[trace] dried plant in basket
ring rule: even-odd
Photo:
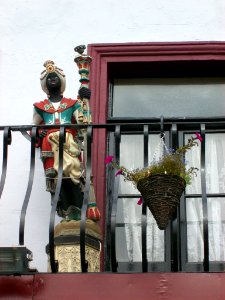
[[[199,133],[195,133],[196,137],[189,138],[187,144],[178,148],[174,151],[169,151],[164,143],[163,138],[160,139],[160,143],[164,148],[164,153],[158,160],[154,160],[148,167],[134,170],[129,170],[123,166],[121,166],[113,160],[113,156],[108,156],[105,161],[106,164],[110,164],[113,168],[117,169],[116,175],[123,175],[125,181],[131,181],[140,192],[142,196],[138,203],[139,204],[144,200],[146,204],[149,208],[153,215],[160,230],[166,229],[169,221],[180,202],[180,198],[184,190],[186,185],[191,184],[191,180],[192,176],[196,176],[198,169],[193,167],[186,169],[185,160],[185,155],[188,150],[195,146],[199,146],[197,140],[202,142],[202,138]]]

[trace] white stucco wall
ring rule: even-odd
[[[84,1],[72,0],[9,0],[5,1],[0,0],[0,80],[1,84],[0,93],[0,125],[13,125],[30,124],[32,116],[32,103],[43,99],[45,95],[40,87],[39,78],[40,73],[43,69],[43,62],[47,59],[52,59],[67,74],[67,87],[64,95],[72,98],[76,97],[79,85],[78,80],[77,67],[73,61],[75,54],[73,50],[75,46],[80,44],[101,43],[169,41],[225,41],[225,35],[225,0],[172,0],[88,0]],[[0,201],[0,246],[7,246],[18,245],[18,228],[20,212],[26,190],[29,167],[29,142],[19,134],[13,134],[13,142],[10,147],[9,158],[8,174],[4,192]],[[35,181],[28,209],[26,221],[25,244],[34,254],[34,265],[41,271],[46,271],[46,261],[45,248],[48,238],[48,227],[50,207],[50,198],[45,189],[42,166],[38,157],[35,175]]]

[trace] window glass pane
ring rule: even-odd
[[[206,146],[205,163],[206,181],[206,185],[207,193],[225,193],[225,133],[213,133],[211,134],[206,134],[205,139]],[[194,175],[192,178],[192,183],[186,187],[186,193],[189,194],[201,193],[201,184],[200,161],[200,154],[201,144],[202,143],[198,142],[199,147],[194,147],[186,153],[186,167],[197,167],[199,170],[196,177]],[[190,139],[191,134],[185,134],[185,142],[186,144],[189,137]]]
[[[223,133],[218,133],[216,134],[207,134],[206,137],[206,175],[207,189],[207,193],[225,193],[225,134]]]
[[[209,198],[208,201],[208,205],[209,237],[209,257],[210,261],[225,261],[225,198]]]
[[[120,154],[120,165],[125,167],[130,170],[138,168],[142,168],[144,164],[143,155],[143,135],[121,135]],[[148,151],[149,157],[149,165],[155,157],[156,161],[160,153],[160,149],[158,149],[160,140],[160,136],[157,134],[150,134],[149,137]],[[123,175],[120,178],[120,193],[129,194],[135,194],[139,193],[138,191],[131,182],[124,182]]]
[[[143,136],[139,135],[122,135],[121,137],[120,152],[120,165],[125,167],[130,170],[143,167]],[[139,192],[130,181],[128,181],[124,182],[124,177],[120,175],[120,193],[129,194],[138,194]]]
[[[113,98],[113,102],[112,117],[143,117],[147,118],[164,116],[165,117],[211,117],[224,115],[225,107],[225,78],[221,77],[214,78],[204,77],[192,77],[188,78],[146,78],[124,79],[114,79]]]
[[[199,262],[203,261],[203,223],[202,204],[202,200],[199,198],[188,198],[190,199],[186,199],[186,207],[187,229],[187,244],[188,262]]]
[[[201,144],[198,140],[198,146],[193,147],[189,150],[187,152],[185,157],[186,167],[187,171],[190,167],[193,167],[198,168],[197,175],[198,176],[192,175],[191,184],[187,185],[186,188],[186,194],[200,194],[201,192],[201,174],[200,169],[201,171],[200,162],[200,158]],[[194,134],[185,134],[185,144],[187,144],[188,140]]]
[[[164,231],[158,229],[156,222],[149,209],[147,207],[147,257],[148,261],[157,262],[163,262],[165,259],[165,255],[164,236]]]
[[[118,262],[142,262],[142,250],[141,227],[141,222],[142,206],[137,205],[137,199],[132,198],[120,198],[117,205],[116,234],[116,255]],[[147,258],[149,262],[160,262],[164,261],[164,231],[159,230],[153,217],[150,211],[147,208]]]
[[[121,199],[121,197],[118,201],[117,210],[117,218],[116,223],[117,221],[116,238],[116,254],[118,262],[142,262],[141,247],[141,216],[142,210],[141,206],[137,205],[137,199],[125,198]]]

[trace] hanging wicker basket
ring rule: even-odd
[[[179,204],[181,196],[185,188],[186,183],[181,177],[168,175],[155,175],[147,177],[138,181],[137,187],[141,194],[146,204],[149,208],[156,221],[157,225],[160,230],[165,230],[167,226],[170,219],[171,219],[174,212]]]

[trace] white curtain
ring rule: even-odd
[[[122,225],[117,228],[117,257],[118,261],[123,261],[136,262],[142,260],[141,249],[141,206],[137,205],[137,199],[123,198],[118,201],[117,222]],[[225,134],[221,133],[215,134],[206,134],[206,175],[207,193],[225,193]],[[225,198],[214,198],[212,197],[208,199],[209,241],[209,245],[210,261],[225,261]],[[199,262],[203,261],[203,224],[202,201],[200,197],[198,198],[186,198],[186,205],[188,260],[190,262]],[[130,169],[134,169],[143,167],[143,136],[139,135],[122,135],[120,152],[121,150],[120,163]],[[160,262],[164,261],[164,231],[159,230],[153,217],[147,208],[147,255],[148,261]],[[192,178],[192,184],[187,186],[186,191],[187,194],[201,194],[200,153],[201,145],[199,142],[199,147],[195,147],[186,155],[186,161],[187,167],[193,166],[199,168],[197,176]],[[159,144],[160,136],[155,134],[149,136],[149,163],[151,162],[155,154],[159,154],[160,151],[155,152]],[[120,193],[125,194],[139,194],[131,182],[124,182],[122,175],[120,181]],[[185,135],[186,142],[190,135]]]

